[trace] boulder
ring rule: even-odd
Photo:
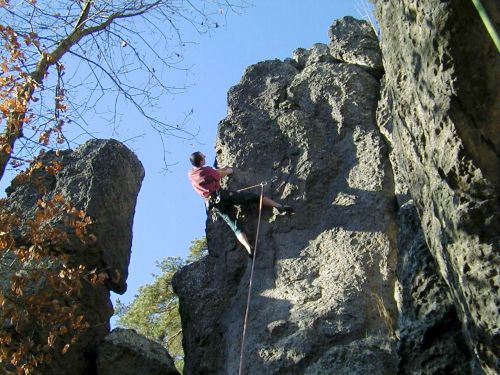
[[[109,335],[105,337],[98,350],[97,361],[97,375],[135,375],[139,374],[150,375],[179,375],[172,358],[164,347],[158,343],[148,339],[131,329],[127,329],[115,328]]]
[[[69,350],[65,355],[61,356],[58,351],[54,351],[55,359],[44,366],[43,372],[54,374],[85,374],[92,373],[95,363],[95,351],[98,344],[109,332],[109,320],[113,313],[109,290],[119,293],[125,293],[132,240],[132,227],[136,200],[144,174],[144,169],[135,155],[122,144],[114,140],[90,140],[75,150],[64,151],[60,153],[48,152],[37,160],[45,166],[60,164],[63,168],[57,173],[49,173],[45,168],[38,168],[27,179],[15,178],[7,191],[7,199],[5,209],[13,210],[19,214],[20,225],[15,231],[17,242],[30,245],[30,239],[27,235],[29,220],[33,219],[39,198],[52,199],[59,193],[78,210],[84,211],[92,220],[92,224],[87,227],[89,235],[84,242],[74,234],[74,229],[70,229],[65,216],[58,215],[51,219],[50,226],[57,227],[68,235],[67,241],[50,250],[68,255],[69,265],[84,265],[90,270],[96,269],[105,280],[104,284],[93,285],[84,282],[82,290],[73,302],[81,305],[79,313],[83,314],[90,327]],[[7,288],[10,283],[4,278],[2,285]],[[2,262],[6,262],[7,258],[3,257]]]

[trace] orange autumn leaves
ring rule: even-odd
[[[45,173],[55,175],[63,168],[59,162],[53,161],[45,165],[37,160],[23,173],[17,177],[17,183],[32,183],[40,192],[32,218],[23,222],[18,212],[5,210],[4,200],[0,202],[0,276],[4,283],[0,293],[1,319],[4,323],[0,332],[0,371],[6,374],[32,374],[40,364],[49,364],[56,352],[65,354],[89,326],[81,312],[78,297],[85,283],[92,284],[102,283],[105,279],[99,270],[90,270],[83,265],[72,264],[71,260],[63,251],[69,235],[86,244],[92,244],[97,239],[87,230],[92,221],[85,212],[76,208],[60,192],[49,197],[43,184],[36,176]],[[21,226],[24,232],[21,240],[19,234]],[[5,288],[5,280],[9,283]]]
[[[28,71],[27,64],[28,60],[33,61],[33,50],[38,52],[39,58],[36,71],[42,62],[50,62],[51,56],[40,44],[38,35],[34,31],[20,35],[11,27],[0,24],[0,124],[5,128],[0,135],[0,151],[10,156],[13,152],[14,144],[16,140],[23,136],[25,127],[33,120],[34,114],[30,112],[30,103],[36,103],[39,99],[34,96],[35,90],[44,91],[43,84],[40,84],[40,78],[35,78],[34,73]],[[66,112],[67,108],[64,96],[65,92],[60,83],[60,79],[64,73],[64,65],[57,62],[56,67],[58,85],[54,95],[53,114],[51,121],[42,125],[32,126],[29,130],[38,135],[36,141],[43,146],[48,146],[52,135],[56,135],[56,143],[60,144],[65,141],[62,131],[64,121],[60,117],[61,112]],[[27,59],[26,52],[31,49],[31,58]],[[47,78],[48,72],[43,68],[43,77]],[[0,7],[6,6],[7,2],[0,2]]]
[[[0,120],[8,118],[14,113],[26,113],[29,97],[25,97],[27,92],[25,87],[27,84],[31,85],[35,84],[28,73],[25,71],[24,64],[26,59],[23,48],[33,45],[39,46],[37,35],[33,33],[19,37],[15,30],[8,26],[0,25],[0,41],[2,42],[0,67],[1,71],[0,78]]]

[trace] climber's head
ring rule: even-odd
[[[205,160],[205,156],[202,152],[198,151],[191,154],[190,159],[191,164],[195,167],[199,167],[203,166]]]

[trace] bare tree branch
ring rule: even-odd
[[[14,5],[0,3],[0,28],[4,23],[13,29],[12,35],[18,38],[23,53],[11,84],[18,84],[19,110],[4,113],[4,123],[0,112],[0,124],[5,125],[0,135],[0,180],[12,155],[23,158],[22,153],[27,150],[26,144],[14,151],[16,142],[24,137],[30,142],[37,142],[44,131],[62,136],[61,122],[77,124],[81,127],[85,126],[84,116],[89,112],[100,113],[106,97],[114,95],[114,106],[107,121],[113,123],[115,132],[120,122],[120,110],[125,103],[130,103],[160,137],[165,157],[163,137],[194,138],[197,134],[184,128],[189,115],[179,124],[170,124],[155,114],[160,98],[167,94],[184,91],[186,87],[177,87],[164,81],[164,74],[169,69],[183,69],[175,65],[182,61],[182,55],[171,48],[184,48],[188,43],[182,39],[182,30],[188,27],[202,33],[219,26],[228,11],[240,12],[245,5],[245,0],[125,0],[118,2],[106,0],[83,0],[79,2],[72,0],[40,0],[36,1],[20,0]],[[64,81],[64,96],[59,93],[61,79],[57,70],[64,66],[66,72],[71,71]],[[0,60],[9,61],[8,50],[0,51]],[[1,98],[12,98],[14,85]],[[44,137],[39,147],[43,148],[48,140]],[[62,106],[68,107],[67,113],[63,113]],[[170,35],[178,44],[172,45]],[[59,97],[64,97],[65,103],[60,102]]]

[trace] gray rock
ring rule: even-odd
[[[97,375],[135,375],[139,374],[150,375],[178,375],[179,373],[175,367],[173,360],[165,348],[160,344],[150,340],[138,334],[134,330],[115,328],[109,335],[105,337],[103,343],[99,346],[97,360]]]
[[[398,353],[400,360],[398,374],[481,374],[479,363],[469,350],[462,331],[462,325],[460,321],[446,284],[437,270],[437,266],[427,246],[421,227],[420,220],[413,202],[409,201],[403,205],[399,211],[398,255],[398,280],[396,290],[396,299],[398,303],[399,317],[398,334],[399,338]]]
[[[382,102],[391,118],[392,142],[397,167],[395,172],[409,189],[420,217],[426,241],[436,262],[438,271],[445,282],[466,336],[465,341],[480,360],[482,369],[488,374],[496,374],[500,372],[500,185],[500,56],[471,1],[451,1],[436,0],[421,2],[409,1],[376,1],[376,12],[381,26],[383,59],[386,76]],[[500,25],[500,10],[496,1],[483,1],[494,25]]]
[[[389,157],[393,173],[394,191],[398,205],[402,206],[410,200],[411,200],[411,195],[406,180],[399,164],[399,159],[396,148],[399,152],[399,148],[394,145],[393,132],[393,120],[391,110],[392,100],[386,93],[385,76],[381,81],[382,85],[381,96],[378,104],[377,115],[377,123],[382,134],[389,151]]]
[[[19,243],[30,244],[26,228],[35,211],[38,198],[41,196],[41,189],[46,191],[45,197],[49,199],[60,193],[79,210],[84,210],[94,221],[88,228],[89,234],[96,236],[83,243],[67,225],[64,217],[56,216],[50,224],[68,234],[68,241],[52,250],[68,255],[70,264],[87,266],[90,270],[95,269],[108,274],[108,280],[103,284],[95,286],[85,283],[82,291],[75,302],[81,305],[80,313],[84,315],[90,327],[63,357],[55,354],[55,359],[41,372],[55,374],[87,374],[95,365],[95,350],[100,340],[109,333],[109,320],[113,313],[110,297],[110,290],[120,293],[125,292],[132,237],[132,226],[136,200],[144,174],[143,167],[135,155],[122,144],[114,140],[91,140],[73,151],[65,151],[59,155],[50,151],[40,159],[46,165],[53,161],[57,161],[63,165],[63,169],[56,175],[52,175],[41,169],[32,175],[29,180],[20,183],[15,180],[7,190],[8,196],[6,208],[19,211],[20,225],[16,233]]]
[[[265,182],[264,194],[295,207],[297,214],[283,217],[268,209],[264,209],[260,231],[244,355],[243,370],[249,374],[329,374],[334,363],[336,373],[349,373],[355,366],[357,373],[390,373],[398,367],[394,331],[398,315],[394,295],[396,259],[396,242],[393,183],[386,149],[375,121],[380,86],[378,80],[359,65],[337,60],[325,45],[315,45],[310,51],[298,50],[293,59],[265,61],[248,68],[240,83],[231,89],[228,96],[228,115],[219,125],[216,150],[218,166],[231,165],[236,171],[227,182],[227,187],[237,189]],[[179,272],[174,279],[174,287],[180,298],[184,336],[185,374],[233,374],[238,372],[243,324],[250,272],[250,262],[225,224],[219,221],[207,225],[209,256]],[[251,239],[256,235],[257,209],[252,207],[240,211],[240,217]]]
[[[384,71],[382,61],[382,57],[377,36],[370,22],[357,20],[352,17],[343,17],[333,23],[329,30],[330,42],[330,49],[332,56],[339,60],[358,65],[362,67],[378,78],[382,76]]]
[[[96,236],[96,240],[86,245],[70,233],[69,241],[63,252],[71,254],[72,262],[107,271],[116,281],[111,281],[106,285],[114,292],[122,294],[126,291],[126,283],[132,238],[132,226],[136,200],[144,174],[144,169],[135,155],[122,144],[114,140],[92,140],[72,151],[66,151],[57,156],[55,152],[49,152],[40,160],[47,165],[52,161],[57,161],[63,165],[63,169],[54,176],[42,170],[38,171],[27,183],[20,184],[14,183],[7,189],[9,207],[25,213],[23,220],[31,218],[36,208],[36,203],[41,194],[34,181],[39,180],[47,192],[46,197],[50,199],[56,194],[60,193],[72,203],[77,209],[85,211],[93,220],[93,224],[89,227],[89,231]],[[63,230],[67,229],[62,218],[61,222],[53,223]],[[22,225],[19,236],[23,238]]]
[[[499,58],[470,4],[433,1],[425,3],[383,1],[376,4],[382,29],[385,71],[382,89],[378,80],[382,71],[376,39],[366,23],[347,18],[337,21],[330,30],[332,44],[296,50],[291,59],[261,62],[248,68],[240,83],[230,90],[228,116],[220,123],[216,147],[218,165],[232,165],[236,171],[225,184],[234,190],[264,182],[264,194],[296,207],[297,214],[284,218],[264,209],[243,356],[243,372],[251,374],[367,374],[469,374],[498,373],[499,289],[498,171]],[[173,283],[180,298],[186,356],[185,374],[233,374],[238,370],[250,264],[224,223],[206,222],[210,256],[179,271]],[[247,233],[256,236],[256,207],[238,210]],[[487,68],[478,66],[474,54],[491,63]]]

